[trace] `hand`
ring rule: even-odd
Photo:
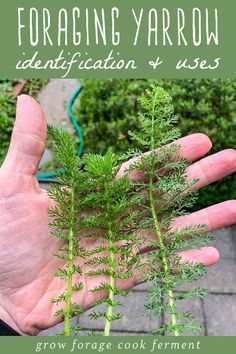
[[[46,129],[46,123],[45,118],[38,104],[30,97],[23,95],[18,99],[16,120],[8,154],[0,172],[0,318],[23,335],[33,335],[58,323],[59,319],[53,316],[58,307],[50,301],[65,290],[65,282],[53,276],[59,265],[57,258],[53,255],[60,246],[60,240],[52,236],[48,227],[48,220],[47,209],[52,203],[45,191],[41,190],[35,176],[39,162],[45,149]],[[236,171],[236,152],[232,150],[225,150],[194,163],[187,170],[189,179],[200,178],[196,188],[200,188]],[[173,227],[177,227],[190,224],[207,224],[209,231],[236,223],[236,201],[227,201],[177,219],[173,222]],[[212,146],[208,137],[202,134],[194,134],[178,140],[181,147],[181,155],[192,161],[197,160],[208,152]],[[218,261],[219,257],[218,251],[212,247],[205,247],[199,250],[190,250],[181,253],[181,257],[195,262],[201,262],[208,266]],[[83,277],[84,289],[78,293],[77,303],[86,309],[97,299],[89,290],[101,282],[101,278]],[[119,285],[125,288],[133,287],[139,280],[137,275],[131,279],[122,281]]]

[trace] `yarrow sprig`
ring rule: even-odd
[[[134,193],[132,184],[126,174],[117,180],[116,176],[120,168],[120,163],[116,155],[109,150],[105,156],[90,154],[86,155],[81,159],[75,156],[76,151],[73,140],[68,132],[49,126],[49,133],[55,143],[54,148],[56,156],[60,162],[61,170],[58,177],[63,187],[54,184],[49,191],[49,196],[56,202],[55,206],[49,209],[49,214],[52,218],[50,225],[53,235],[62,239],[64,243],[56,255],[61,260],[65,262],[64,266],[57,271],[56,276],[67,281],[65,292],[52,301],[59,304],[65,302],[65,308],[58,310],[56,315],[64,319],[64,336],[79,330],[78,326],[70,328],[70,317],[83,311],[80,307],[71,302],[73,293],[83,289],[82,281],[74,284],[74,278],[85,277],[103,278],[102,282],[90,291],[97,294],[99,299],[93,303],[92,307],[103,304],[107,307],[105,311],[93,311],[90,315],[91,319],[104,318],[104,336],[109,336],[112,322],[123,317],[121,312],[114,313],[114,308],[123,305],[114,297],[118,295],[127,296],[128,292],[119,287],[119,280],[132,278],[133,268],[138,259],[135,253],[135,248],[137,244],[135,229],[139,213],[134,209],[139,202],[139,196]],[[86,240],[94,240],[94,246],[87,249],[80,246],[80,240],[86,245]],[[99,292],[108,292],[108,298],[100,299]],[[76,261],[83,257],[83,267]]]
[[[76,333],[80,326],[70,327],[70,320],[73,315],[79,315],[83,310],[72,301],[73,294],[83,289],[83,283],[78,280],[82,273],[82,269],[77,260],[85,257],[86,250],[80,246],[77,236],[81,231],[81,224],[78,216],[84,211],[83,198],[83,186],[85,182],[84,174],[80,172],[81,161],[76,155],[76,150],[73,140],[68,132],[49,126],[48,133],[54,141],[54,149],[56,157],[60,163],[61,169],[58,175],[58,180],[63,185],[63,189],[59,184],[53,184],[48,191],[50,198],[55,202],[55,206],[51,207],[48,212],[51,219],[50,226],[52,235],[62,240],[61,247],[55,255],[61,262],[61,266],[54,276],[66,281],[66,291],[51,301],[61,306],[60,309],[54,314],[64,320],[64,330],[63,335],[68,336],[72,333]]]
[[[114,309],[122,305],[119,301],[115,299],[115,295],[127,296],[128,292],[119,287],[119,281],[123,279],[128,279],[132,277],[134,267],[139,258],[135,255],[136,235],[136,227],[138,212],[134,209],[139,201],[139,196],[133,193],[132,186],[127,174],[118,179],[116,177],[120,167],[117,156],[109,149],[105,156],[89,154],[84,157],[85,172],[90,180],[90,191],[87,197],[90,207],[90,217],[85,221],[91,229],[96,230],[95,234],[89,234],[88,237],[93,237],[100,241],[101,246],[96,247],[89,253],[90,257],[86,264],[94,269],[87,272],[87,276],[91,277],[102,276],[105,280],[90,291],[97,293],[104,291],[108,291],[108,297],[95,302],[93,306],[105,304],[107,311],[93,311],[90,315],[90,319],[104,318],[104,336],[109,336],[112,322],[122,318],[122,313],[118,312],[114,313]]]
[[[203,297],[207,293],[206,289],[196,288],[182,294],[175,294],[175,288],[183,282],[192,282],[207,273],[203,264],[193,264],[189,262],[182,262],[177,252],[186,248],[200,247],[211,243],[212,237],[204,234],[206,230],[205,225],[194,225],[173,230],[172,223],[177,217],[186,214],[187,209],[192,207],[196,199],[196,192],[193,187],[197,180],[187,181],[186,170],[189,162],[179,156],[180,147],[172,142],[180,136],[179,130],[174,126],[177,122],[171,98],[164,89],[155,86],[152,91],[147,91],[146,96],[141,97],[140,102],[144,112],[139,114],[139,124],[140,130],[136,133],[130,132],[131,137],[135,140],[142,150],[144,149],[150,152],[141,156],[133,154],[138,159],[129,167],[129,172],[138,170],[143,171],[144,177],[142,181],[133,179],[133,184],[141,190],[143,203],[142,207],[146,214],[140,223],[140,229],[144,230],[149,236],[149,249],[152,250],[146,258],[143,269],[147,270],[147,279],[151,282],[152,286],[147,295],[146,312],[151,317],[158,317],[163,315],[165,322],[161,327],[152,331],[153,334],[172,334],[176,336],[188,332],[198,332],[203,328],[193,318],[190,312],[178,312],[177,307],[177,301],[194,297]]]
[[[189,181],[186,176],[187,160],[181,157],[180,147],[173,142],[181,135],[175,126],[177,122],[171,98],[163,88],[155,87],[139,100],[143,109],[138,118],[140,131],[129,133],[139,148],[128,151],[123,157],[118,157],[109,149],[105,155],[88,154],[81,158],[76,157],[76,151],[73,140],[67,132],[49,126],[49,133],[55,141],[54,149],[61,166],[59,179],[63,187],[55,185],[50,189],[49,194],[56,204],[50,210],[52,234],[62,240],[62,245],[56,256],[61,260],[62,264],[56,275],[66,281],[66,291],[53,300],[61,306],[56,314],[65,320],[63,335],[68,335],[79,330],[79,326],[70,329],[70,318],[81,313],[82,309],[72,301],[78,291],[83,289],[82,278],[101,279],[99,283],[90,290],[96,300],[92,305],[94,309],[90,314],[90,319],[104,318],[104,336],[109,336],[113,322],[122,318],[122,312],[116,310],[122,305],[115,295],[128,295],[121,285],[122,281],[132,278],[136,272],[143,273],[143,280],[149,280],[151,287],[147,294],[146,311],[150,318],[163,317],[165,321],[160,328],[153,329],[152,334],[172,334],[176,336],[188,333],[197,333],[203,328],[193,317],[191,313],[178,311],[178,301],[207,295],[206,289],[194,288],[183,293],[176,292],[176,288],[184,282],[191,282],[206,274],[204,265],[181,261],[178,252],[187,248],[201,247],[210,243],[213,238],[206,234],[206,226],[201,225],[173,228],[173,221],[178,217],[185,214],[187,209],[192,207],[197,197],[194,187],[196,180]],[[117,176],[121,168],[121,161],[134,158],[122,175]],[[104,310],[96,310],[97,305],[105,306]],[[143,256],[141,248],[150,251]]]

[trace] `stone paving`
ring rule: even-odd
[[[47,123],[53,125],[65,127],[71,126],[68,119],[67,114],[67,108],[68,102],[71,96],[78,87],[78,80],[74,79],[51,79],[47,85],[43,88],[39,94],[38,99],[41,106],[47,118]]]
[[[194,285],[202,286],[208,289],[209,293],[208,297],[203,300],[187,301],[182,301],[181,309],[186,310],[190,309],[197,319],[205,324],[205,331],[204,335],[211,336],[221,335],[224,336],[236,335],[236,227],[218,230],[214,234],[216,237],[215,245],[221,253],[221,261],[208,269],[208,275]],[[113,327],[112,335],[134,335],[147,334],[151,329],[160,324],[143,316],[143,310],[145,299],[145,294],[148,288],[147,284],[143,284],[134,288],[128,297],[123,300],[124,305],[123,310],[124,316],[122,320],[116,322]],[[55,80],[50,81],[49,85],[44,89],[40,95],[40,101],[49,122],[58,125],[66,126],[66,110],[67,102],[70,96],[76,88],[78,84],[76,80]],[[81,333],[85,335],[93,331],[98,331],[102,329],[102,325],[101,321],[89,321],[88,316],[89,312],[87,312],[80,317],[79,322],[84,331]],[[54,335],[61,332],[61,326],[57,326],[52,329],[42,332],[41,335]],[[185,291],[187,288],[185,284],[177,291]],[[72,322],[77,322],[77,319],[73,319]]]
[[[215,231],[214,234],[216,238],[214,244],[221,253],[221,260],[216,265],[209,267],[207,276],[196,282],[190,286],[197,286],[208,288],[209,294],[204,300],[184,300],[179,303],[179,310],[186,311],[190,310],[199,321],[205,324],[205,335],[211,336],[218,335],[236,335],[236,228],[228,228]],[[113,327],[114,333],[121,332],[125,335],[146,334],[151,329],[159,324],[152,321],[142,315],[145,296],[148,286],[147,284],[143,284],[134,288],[124,303],[124,318],[116,323]],[[85,313],[80,319],[81,327],[92,330],[99,330],[101,327],[101,322],[91,325],[91,321],[88,320],[88,313]],[[182,286],[179,291],[187,290],[188,286]]]
[[[231,336],[236,335],[236,227],[218,230],[214,232],[216,239],[214,243],[221,254],[221,259],[216,265],[209,267],[207,276],[191,285],[200,286],[207,288],[210,294],[203,300],[196,299],[194,300],[184,300],[180,302],[179,309],[184,311],[189,310],[193,313],[196,319],[205,324],[205,336]],[[148,288],[148,284],[141,284],[133,289],[127,298],[121,300],[125,306],[122,309],[124,316],[122,320],[114,322],[112,335],[123,335],[127,336],[148,334],[151,329],[160,325],[162,321],[155,321],[143,316],[143,311],[145,299],[145,295]],[[80,316],[79,323],[83,329],[82,336],[92,332],[97,332],[101,331],[103,324],[102,320],[92,321],[88,317],[89,311]],[[48,331],[42,332],[41,335],[55,335],[61,331],[61,326],[57,326]],[[182,286],[179,291],[186,291],[188,287]],[[77,319],[72,319],[75,324]]]

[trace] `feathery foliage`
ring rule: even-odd
[[[59,180],[63,186],[53,185],[49,191],[49,196],[56,202],[56,206],[49,209],[49,214],[52,218],[51,226],[52,234],[62,240],[62,246],[56,256],[62,261],[62,267],[57,271],[56,276],[66,281],[66,292],[58,296],[53,302],[60,305],[64,302],[65,306],[55,314],[65,319],[64,335],[70,335],[75,329],[70,327],[69,321],[72,315],[81,313],[82,309],[71,302],[73,292],[82,290],[83,286],[81,281],[74,283],[74,279],[83,276],[101,278],[102,282],[90,291],[94,294],[108,293],[108,298],[95,301],[93,307],[102,304],[106,306],[106,311],[95,311],[90,314],[91,319],[104,318],[104,337],[109,335],[112,321],[122,318],[122,313],[114,313],[114,308],[122,305],[115,299],[115,295],[126,296],[127,292],[117,285],[117,281],[131,278],[134,265],[139,261],[135,254],[137,243],[135,231],[139,213],[133,209],[139,202],[139,195],[133,191],[133,187],[126,173],[118,180],[116,176],[120,168],[120,163],[116,155],[109,150],[104,156],[91,154],[85,155],[83,159],[77,158],[73,139],[68,132],[49,126],[49,134],[55,142],[54,151],[60,163],[61,170]],[[79,245],[82,238],[85,245],[87,239],[92,247],[85,249]],[[83,267],[78,264],[77,259],[83,258]]]
[[[138,218],[138,212],[134,210],[140,200],[139,195],[133,191],[131,182],[126,174],[117,180],[116,176],[120,168],[120,164],[115,154],[109,149],[105,156],[89,154],[84,157],[85,172],[90,180],[90,192],[86,198],[90,207],[90,218],[84,221],[93,229],[97,230],[95,235],[91,234],[88,237],[94,237],[99,240],[103,247],[95,247],[90,253],[90,259],[85,263],[94,268],[87,273],[87,276],[103,276],[105,281],[91,291],[95,293],[106,290],[109,297],[102,300],[98,300],[94,305],[105,304],[107,310],[98,312],[95,311],[90,314],[91,319],[105,318],[104,336],[109,336],[112,321],[118,320],[123,316],[120,312],[114,314],[114,308],[121,305],[120,302],[115,300],[115,295],[127,296],[127,292],[123,290],[117,285],[117,281],[130,278],[137,262],[138,258],[135,254],[135,246],[137,245],[136,234],[136,226]]]
[[[91,320],[104,319],[104,336],[109,336],[112,322],[122,318],[122,313],[114,311],[122,304],[116,299],[116,295],[126,296],[127,292],[120,285],[122,281],[130,279],[136,271],[144,274],[144,280],[150,281],[152,286],[147,295],[146,312],[151,317],[163,316],[166,322],[159,328],[153,329],[152,334],[172,334],[177,336],[186,332],[198,333],[202,326],[196,322],[190,312],[178,312],[177,301],[206,295],[206,289],[195,288],[182,294],[176,293],[174,288],[184,282],[192,282],[205,274],[205,265],[181,262],[178,252],[186,248],[200,247],[208,244],[212,239],[210,235],[205,235],[206,229],[205,225],[194,225],[172,229],[172,222],[176,217],[186,214],[186,210],[193,205],[196,199],[194,188],[196,180],[188,181],[185,173],[188,162],[179,155],[180,147],[172,142],[181,135],[175,125],[177,121],[171,99],[164,89],[156,87],[145,96],[140,98],[143,113],[139,115],[140,130],[129,134],[140,148],[132,149],[119,158],[109,149],[105,155],[86,154],[82,159],[77,158],[73,138],[66,132],[49,126],[49,133],[55,141],[54,149],[61,168],[59,179],[64,188],[56,185],[51,188],[49,195],[57,203],[50,210],[52,234],[62,240],[62,245],[56,256],[61,260],[62,265],[55,275],[66,281],[66,291],[53,300],[60,307],[56,314],[65,320],[64,336],[76,332],[78,328],[70,328],[69,321],[72,315],[81,313],[82,309],[72,302],[72,294],[83,289],[82,278],[86,277],[99,279],[98,283],[90,290],[97,299],[92,305],[94,309],[90,314]],[[133,157],[127,169],[121,175],[121,162]],[[140,250],[144,243],[148,253],[142,257]],[[106,309],[96,310],[96,305],[103,305]],[[149,152],[143,154],[144,149]]]
[[[77,260],[85,257],[85,249],[80,247],[80,243],[76,236],[81,232],[81,223],[78,217],[83,211],[83,186],[85,182],[85,178],[84,174],[80,172],[80,161],[76,154],[76,149],[73,141],[68,132],[49,126],[48,129],[49,136],[55,141],[54,149],[56,156],[60,162],[61,171],[58,177],[63,187],[56,184],[52,185],[48,192],[51,199],[55,201],[55,206],[51,207],[48,212],[52,220],[50,224],[52,234],[61,240],[61,247],[55,256],[61,260],[61,266],[54,276],[66,281],[66,291],[52,301],[61,306],[55,315],[64,319],[64,330],[63,335],[68,336],[72,333],[78,330],[78,328],[70,328],[70,318],[74,315],[80,314],[82,310],[79,306],[72,302],[72,294],[83,289],[83,284],[79,280],[82,274],[82,269]]]
[[[152,241],[149,241],[149,247],[152,251],[146,256],[145,261],[140,267],[145,270],[146,278],[151,281],[152,287],[148,292],[146,306],[146,312],[151,317],[164,315],[166,322],[162,327],[154,330],[152,334],[169,334],[178,335],[191,331],[196,333],[201,329],[201,325],[196,322],[188,312],[178,313],[175,301],[205,295],[206,290],[194,289],[181,295],[175,295],[174,288],[183,282],[190,282],[197,279],[205,274],[205,267],[201,264],[194,265],[189,262],[181,262],[177,252],[185,248],[200,247],[209,243],[212,239],[210,235],[204,236],[206,229],[204,225],[195,225],[178,229],[174,231],[171,227],[172,221],[177,217],[185,214],[187,208],[191,207],[196,199],[196,192],[192,191],[196,181],[188,181],[186,177],[185,172],[188,162],[177,155],[181,148],[172,142],[180,136],[180,132],[174,126],[177,121],[174,111],[171,98],[164,89],[156,87],[151,91],[147,90],[147,96],[139,98],[144,112],[139,115],[139,132],[130,132],[131,136],[141,148],[145,148],[149,153],[143,155],[134,161],[129,169],[129,173],[137,170],[143,171],[143,180],[133,179],[134,188],[138,188],[142,195],[142,202],[139,209],[145,211],[145,216],[140,222],[140,227],[148,236],[153,235]],[[128,156],[138,157],[137,153],[132,151]]]

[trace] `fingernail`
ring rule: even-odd
[[[21,113],[21,110],[22,112],[25,108],[25,104],[27,100],[27,95],[21,94],[23,95],[19,95],[17,98],[16,110],[17,114],[17,115]]]
[[[20,107],[24,104],[22,103],[27,103],[27,101],[30,102],[28,101],[32,101],[31,100],[30,96],[23,94],[22,94],[18,96],[17,99],[17,107],[15,108],[19,109],[19,107]]]
[[[26,95],[22,94],[22,95],[17,96],[17,103],[21,102],[22,101],[23,101]]]
[[[24,97],[23,96],[25,95],[20,95],[18,96],[17,97],[17,105],[16,105],[18,110],[19,107],[18,107],[21,103],[22,101],[23,103]]]

